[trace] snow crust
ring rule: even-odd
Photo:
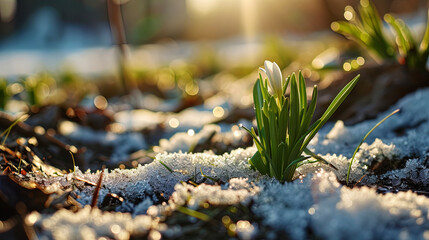
[[[129,213],[112,213],[90,212],[87,206],[76,215],[66,210],[61,210],[51,215],[44,215],[36,220],[36,226],[41,226],[43,230],[39,235],[56,237],[56,229],[63,229],[66,234],[74,234],[79,225],[82,229],[79,234],[87,231],[89,236],[111,236],[106,226],[117,224],[131,233],[137,231],[148,231],[147,225],[151,217],[156,216],[166,209],[174,210],[175,206],[184,206],[197,210],[204,202],[216,205],[242,203],[261,219],[261,224],[273,230],[265,237],[275,239],[286,235],[291,239],[321,238],[326,239],[429,239],[429,198],[410,191],[383,194],[377,193],[377,189],[368,187],[350,188],[341,184],[345,179],[351,155],[365,133],[391,111],[387,111],[375,119],[351,126],[346,126],[340,122],[322,129],[309,147],[339,169],[335,170],[327,165],[315,164],[308,164],[298,168],[297,179],[290,183],[281,184],[250,169],[248,161],[257,149],[253,148],[240,149],[221,155],[216,155],[209,153],[159,153],[153,162],[147,165],[127,170],[116,169],[112,171],[105,170],[103,184],[99,201],[109,192],[120,194],[127,200],[118,209]],[[361,147],[352,166],[351,181],[363,183],[370,186],[382,181],[400,189],[406,189],[412,185],[419,186],[426,192],[429,185],[429,170],[428,165],[429,153],[429,113],[427,104],[429,100],[429,89],[423,89],[402,99],[391,110],[399,107],[402,111],[388,120],[375,130]],[[405,166],[377,175],[368,171],[369,167],[383,161],[405,161]],[[85,205],[90,202],[94,186],[81,187],[74,191],[82,197],[78,200]],[[77,171],[75,175],[93,182],[98,181],[99,173]],[[72,179],[72,173],[52,179],[63,186]],[[132,226],[141,220],[140,230],[136,230],[132,227],[126,228],[121,219],[125,219]],[[168,226],[170,230],[180,237],[180,229],[176,226]],[[158,197],[160,193],[169,203],[160,204]],[[97,218],[101,219],[98,226],[88,220]],[[199,186],[186,184],[190,179]],[[211,179],[215,179],[220,185],[215,185]],[[80,223],[75,219],[85,219]],[[250,223],[253,229],[258,227]]]
[[[97,239],[101,237],[107,237],[113,239],[129,239],[131,235],[137,236],[146,234],[152,228],[162,228],[162,225],[157,227],[157,222],[147,215],[140,215],[133,218],[131,215],[119,212],[104,212],[98,209],[93,209],[89,206],[87,206],[75,213],[64,209],[62,209],[56,212],[53,215],[33,213],[26,218],[29,219],[36,219],[35,226],[43,228],[45,230],[37,237],[44,239],[44,238],[53,239]]]
[[[291,239],[309,239],[307,228],[311,229],[317,238],[326,239],[426,239],[429,234],[429,204],[429,199],[424,196],[419,196],[411,191],[394,194],[388,193],[384,195],[376,193],[375,189],[365,187],[351,189],[343,186],[338,182],[334,173],[321,170],[311,177],[307,177],[300,181],[295,181],[284,185],[277,182],[263,182],[260,194],[254,197],[254,204],[251,209],[262,219],[264,224],[271,227],[280,232],[286,232]]]

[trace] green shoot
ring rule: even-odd
[[[381,19],[377,12],[373,3],[367,0],[361,0],[358,10],[359,14],[358,16],[356,12],[351,6],[346,6],[344,15],[347,21],[337,21],[332,23],[331,28],[332,30],[339,33],[356,42],[368,50],[376,60],[382,60],[395,59],[395,49],[393,43],[385,35]]]
[[[395,36],[395,39],[389,39],[384,33],[384,29],[382,20],[378,14],[374,4],[368,0],[361,0],[358,10],[359,16],[356,12],[350,5],[345,8],[344,16],[347,21],[336,21],[331,24],[331,29],[358,43],[369,51],[377,61],[388,60],[388,61],[398,59],[400,64],[404,64],[411,70],[425,70],[426,65],[429,55],[429,21],[426,27],[426,31],[419,46],[412,35],[409,27],[400,19],[396,19],[390,14],[384,15],[384,21],[389,24]]]
[[[307,148],[303,152],[307,154],[316,160],[309,162],[310,163],[314,163],[318,162],[328,165],[336,170],[338,170],[338,168],[334,166],[334,165],[330,163],[326,160],[320,156],[316,154]]]
[[[348,185],[352,164],[357,153],[360,147],[369,135],[380,125],[386,120],[398,112],[399,112],[399,109],[397,109],[391,113],[384,118],[380,121],[372,128],[366,134],[358,145],[353,154],[351,160],[349,164],[346,180],[346,182]]]
[[[69,152],[70,154],[72,159],[73,165],[73,172],[75,175],[76,171],[76,168],[74,156],[72,152],[70,150]]]
[[[174,171],[164,163],[160,160],[159,161],[161,164],[162,165],[171,173],[175,172]]]
[[[4,136],[5,136],[1,144],[3,146],[4,146],[7,139],[13,127],[17,124],[22,121],[25,121],[28,117],[29,116],[28,114],[24,114],[18,118],[4,131],[0,134],[0,138]]]
[[[314,86],[311,100],[307,104],[307,95],[304,77],[300,72],[297,77],[294,73],[283,81],[281,72],[277,64],[265,60],[265,69],[261,69],[266,73],[269,79],[262,80],[261,74],[253,87],[253,94],[255,107],[258,137],[254,128],[250,129],[243,127],[253,138],[258,151],[254,155],[249,161],[252,167],[257,170],[262,174],[274,177],[282,182],[288,181],[292,181],[296,168],[306,162],[305,160],[313,156],[317,161],[326,162],[315,154],[310,154],[310,156],[303,155],[303,151],[310,152],[307,147],[311,140],[332,115],[349,94],[357,83],[359,76],[356,77],[346,85],[332,102],[321,118],[311,124],[316,105],[317,97],[317,87]],[[291,89],[290,97],[283,96],[290,82]]]
[[[214,182],[218,182],[219,180],[204,174],[202,171],[202,168],[200,168],[201,176],[208,179],[212,180]]]
[[[203,221],[208,221],[210,220],[210,216],[201,212],[199,212],[195,210],[181,206],[178,206],[177,209],[180,212],[187,215]]]

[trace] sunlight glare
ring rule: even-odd
[[[214,11],[217,7],[219,5],[219,1],[217,0],[187,0],[187,5],[189,12],[193,13],[197,15],[201,15],[202,16],[207,15]]]

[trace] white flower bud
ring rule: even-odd
[[[275,97],[280,97],[282,94],[282,82],[283,82],[282,78],[282,74],[280,69],[276,63],[265,60],[264,65],[265,69],[261,68],[260,69],[265,72],[268,78],[268,81],[271,92]]]

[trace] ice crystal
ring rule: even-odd
[[[409,239],[423,239],[425,232],[429,227],[429,199],[411,192],[401,192],[397,194],[390,193],[383,195],[376,193],[375,189],[365,187],[351,189],[343,186],[336,180],[336,176],[331,172],[322,171],[313,174],[313,178],[307,177],[300,181],[284,184],[264,181],[260,182],[261,189],[260,194],[253,197],[254,203],[251,210],[263,219],[262,223],[274,229],[277,233],[273,238],[281,236],[282,232],[286,232],[291,239],[305,239],[309,237],[307,229],[311,229],[316,238],[329,239],[396,239],[400,236],[405,236]]]
[[[43,231],[38,234],[39,238],[68,239],[96,239],[101,237],[105,237],[113,239],[129,239],[132,235],[137,236],[145,235],[152,228],[157,226],[157,221],[154,221],[150,216],[144,215],[139,215],[134,218],[128,213],[103,212],[97,208],[93,209],[87,206],[75,213],[65,209],[60,210],[51,215],[40,214],[34,213],[36,218],[35,225],[37,227],[43,228]]]
[[[191,208],[195,209],[200,206],[204,203],[208,203],[212,205],[231,205],[239,203],[245,200],[259,192],[259,187],[250,186],[246,179],[240,179],[234,178],[230,180],[229,187],[223,189],[220,185],[215,186],[206,184],[201,184],[195,187],[195,186],[184,183],[175,185],[175,191],[172,195],[171,202],[178,205],[184,205]]]

